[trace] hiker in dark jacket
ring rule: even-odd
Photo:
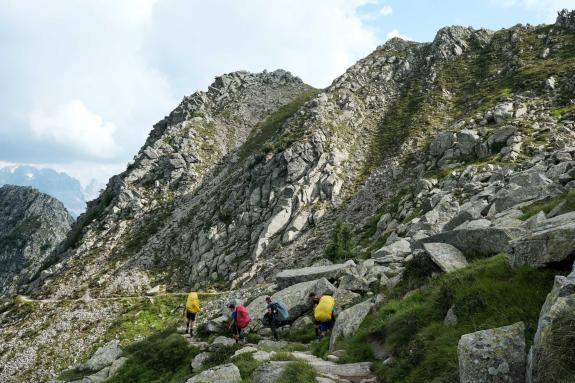
[[[263,320],[264,324],[271,326],[272,333],[274,340],[278,340],[277,328],[289,323],[289,314],[287,306],[282,302],[272,302],[271,297],[267,297],[266,300],[267,305],[267,309]]]

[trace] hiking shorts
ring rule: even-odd
[[[319,322],[319,328],[321,332],[325,332],[329,330],[333,329],[335,323],[335,319],[332,315],[332,319],[330,321],[326,322]],[[316,322],[317,324],[317,321]]]
[[[196,317],[196,313],[193,313],[189,311],[186,311],[186,315],[187,319],[191,321],[195,321]]]
[[[326,332],[332,329],[333,327],[333,322],[331,321],[327,322],[324,322],[320,323],[320,331],[322,332]]]

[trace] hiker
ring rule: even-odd
[[[247,310],[244,306],[240,304],[236,305],[231,302],[227,305],[231,312],[230,321],[228,326],[232,333],[232,337],[236,340],[236,343],[239,343],[239,340],[242,339],[242,330],[248,326],[251,320]]]
[[[193,328],[195,323],[196,317],[200,310],[200,303],[198,295],[196,292],[190,292],[188,295],[185,308],[184,309],[184,316],[187,320],[186,327],[186,332],[193,336]]]
[[[272,333],[274,340],[278,341],[277,328],[289,323],[289,313],[288,308],[282,301],[272,302],[271,297],[266,297],[267,309],[263,319],[264,325],[268,325],[271,327]]]
[[[321,296],[318,300],[314,293],[313,299],[314,303],[314,316],[316,327],[316,339],[319,339],[327,335],[328,332],[332,330],[335,323],[336,317],[336,313],[335,300],[332,296],[326,295]]]
[[[319,303],[319,299],[313,291],[309,295],[309,299],[311,302],[311,306],[310,310],[313,315],[314,312],[316,307]],[[320,323],[314,319],[315,334],[316,340],[320,340],[320,331],[319,326],[320,328]]]

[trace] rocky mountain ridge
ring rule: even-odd
[[[295,320],[288,332],[292,337],[312,322],[305,314],[304,300],[310,289],[333,293],[354,328],[340,327],[328,348],[350,350],[340,361],[355,362],[353,355],[373,361],[378,377],[386,381],[431,380],[474,382],[487,375],[515,383],[530,375],[533,383],[546,381],[554,363],[569,363],[548,349],[572,313],[571,271],[575,254],[573,224],[575,173],[575,41],[573,12],[563,11],[554,25],[513,27],[496,32],[453,26],[440,30],[431,44],[391,40],[347,70],[325,90],[314,90],[287,72],[233,73],[219,77],[208,90],[188,97],[167,117],[155,125],[147,141],[125,172],[112,178],[105,191],[78,220],[54,263],[25,293],[39,299],[22,305],[5,305],[0,336],[9,340],[0,353],[7,366],[0,378],[54,378],[60,370],[86,360],[98,346],[115,339],[128,344],[138,340],[132,326],[148,335],[173,323],[174,314],[165,307],[180,299],[171,293],[197,289],[231,290],[207,309],[201,322],[209,336],[226,320],[224,302],[241,299],[257,316],[267,294],[289,302]],[[38,360],[38,344],[58,351],[54,361]],[[491,359],[475,352],[483,344],[505,360]],[[520,345],[533,346],[527,364],[521,364]],[[47,319],[38,325],[31,312],[45,310]],[[496,342],[501,333],[510,336],[511,349]],[[68,331],[56,348],[52,344],[61,327]],[[71,318],[91,318],[85,329]],[[43,328],[41,334],[26,334],[25,327]],[[260,337],[266,332],[255,325],[249,330]],[[163,293],[147,302],[141,295]],[[556,274],[555,286],[541,309]],[[441,347],[443,360],[436,357],[435,347]],[[19,358],[12,356],[6,347],[19,351]],[[467,363],[474,358],[485,360],[485,364]]]
[[[45,261],[55,252],[56,248],[66,237],[74,220],[69,214],[61,202],[32,188],[6,185],[0,188],[0,295],[7,296],[12,295],[20,285],[26,283],[41,271]]]
[[[51,169],[34,167],[25,165],[13,165],[0,168],[0,186],[5,184],[12,185],[32,187],[57,199],[63,202],[68,211],[75,217],[84,212],[86,207],[86,196],[79,181],[63,172],[58,172]]]

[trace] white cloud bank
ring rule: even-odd
[[[81,100],[72,100],[59,106],[52,111],[34,111],[30,118],[30,125],[32,133],[37,137],[46,141],[66,146],[79,153],[86,153],[93,157],[100,158],[113,158],[120,149],[114,139],[114,133],[116,126],[110,122],[106,122],[98,115],[88,110]]]
[[[83,164],[87,173],[104,163],[107,169],[123,168],[143,143],[153,124],[169,113],[184,95],[206,88],[218,74],[244,69],[254,71],[282,68],[290,71],[312,85],[323,88],[356,61],[371,52],[379,43],[375,33],[359,15],[359,8],[367,4],[374,4],[373,0],[253,0],[246,2],[233,0],[211,1],[189,0],[108,0],[26,1],[0,0],[0,81],[3,89],[0,93],[0,160],[11,162],[45,164],[65,168],[70,164]]]

